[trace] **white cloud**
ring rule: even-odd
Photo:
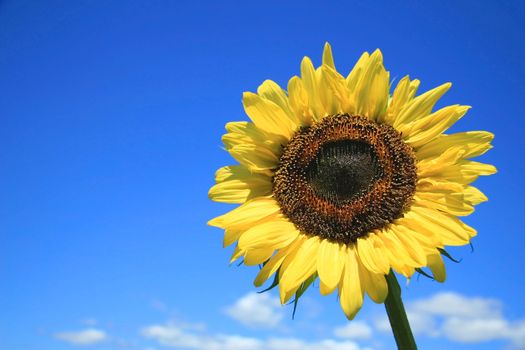
[[[511,321],[504,318],[502,311],[502,303],[498,300],[490,298],[474,297],[469,297],[456,293],[448,292],[436,294],[428,298],[421,299],[407,304],[407,313],[412,329],[415,334],[433,337],[443,337],[452,341],[464,343],[477,343],[495,340],[507,340],[520,349],[525,349],[525,320],[519,321]],[[376,320],[375,326],[379,331],[392,332],[386,316]]]
[[[436,294],[432,297],[416,301],[410,304],[410,309],[416,312],[433,315],[455,317],[472,318],[491,317],[500,316],[502,306],[500,301],[494,299],[475,297],[469,297],[463,296],[457,293],[446,292]]]
[[[499,339],[506,338],[508,335],[510,330],[510,326],[506,320],[499,318],[477,318],[469,319],[453,317],[445,320],[442,329],[444,335],[448,338],[459,342],[470,343],[474,343]]]
[[[81,322],[83,325],[92,327],[97,325],[98,323],[98,321],[94,318],[85,318],[87,319],[83,319]]]
[[[360,321],[352,321],[346,325],[338,327],[334,330],[334,335],[341,338],[352,339],[369,339],[372,335],[372,330],[370,326],[366,322]]]
[[[280,338],[260,339],[236,335],[220,334],[211,335],[196,329],[189,329],[189,325],[183,326],[173,323],[168,323],[161,325],[153,325],[146,327],[141,330],[141,334],[146,338],[153,340],[164,346],[180,349],[207,350],[365,350],[356,343],[349,341],[339,341],[328,339],[311,342],[296,338]]]
[[[436,320],[434,315],[419,311],[407,310],[407,316],[409,320],[412,331],[416,334],[424,334],[433,337],[435,337],[439,335],[437,328]],[[389,331],[391,332],[391,328],[387,319],[387,326]]]
[[[257,328],[274,328],[279,325],[283,317],[283,311],[279,299],[270,295],[269,293],[258,293],[252,292],[243,296],[232,305],[225,309],[226,314],[246,326]]]
[[[102,330],[97,329],[93,328],[88,328],[80,331],[63,332],[56,333],[54,336],[55,338],[70,344],[72,345],[81,346],[92,345],[100,343],[108,340],[108,335]]]

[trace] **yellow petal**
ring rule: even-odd
[[[339,293],[340,303],[343,310],[348,319],[352,320],[363,305],[363,296],[364,292],[360,281],[358,261],[353,247],[348,247],[346,251],[346,256],[344,270],[344,276],[339,286]]]
[[[388,274],[390,267],[388,262],[378,249],[374,245],[374,241],[369,237],[364,237],[358,238],[356,244],[357,248],[357,252],[359,256],[360,260],[367,269],[374,273],[384,274]]]
[[[452,83],[446,83],[427,92],[418,96],[404,106],[394,121],[393,126],[399,130],[401,125],[427,116],[432,110],[437,101],[450,89]]]
[[[473,182],[480,176],[484,176],[493,174],[497,172],[496,168],[492,165],[461,159],[454,162],[450,160],[446,163],[444,163],[448,160],[439,158],[435,161],[429,161],[434,163],[434,167],[426,166],[429,164],[428,160],[422,161],[418,163],[418,175],[421,179],[427,177],[432,177],[434,181],[445,182],[443,181],[454,182],[463,185],[467,185]],[[457,155],[457,159],[462,155]]]
[[[244,264],[248,266],[253,266],[257,265],[262,264],[268,260],[270,259],[274,252],[274,249],[270,248],[262,248],[258,249],[253,249],[245,250],[244,260]]]
[[[333,243],[324,239],[320,243],[317,261],[317,269],[321,283],[321,294],[326,295],[334,291],[340,280],[344,265],[344,259],[345,255],[343,254],[345,247],[341,244]]]
[[[253,226],[243,233],[239,240],[239,246],[243,249],[248,250],[266,248],[280,249],[288,245],[296,239],[299,233],[294,224],[287,219],[278,219],[266,222]]]
[[[261,286],[268,278],[278,270],[286,257],[290,254],[295,252],[302,244],[306,236],[300,235],[294,242],[280,250],[267,262],[259,272],[254,281],[254,285],[257,287]]]
[[[421,265],[413,257],[414,254],[408,251],[407,247],[404,244],[390,228],[376,235],[382,242],[384,246],[383,250],[386,254],[389,260],[390,265],[397,271],[408,277],[412,267]]]
[[[211,200],[219,202],[234,203],[243,203],[250,199],[261,196],[271,195],[272,191],[272,185],[271,178],[265,175],[252,173],[246,168],[242,166],[228,166],[218,170],[216,174],[216,178],[221,180],[209,190],[208,195]]]
[[[464,132],[447,135],[441,135],[429,142],[422,145],[417,149],[416,154],[418,159],[423,159],[439,157],[443,152],[451,148],[454,148],[463,151],[463,158],[472,158],[480,155],[492,148],[491,143],[494,137],[492,133],[484,131],[472,131],[470,132]]]
[[[361,264],[359,264],[359,271],[362,284],[363,288],[372,300],[377,303],[383,303],[388,295],[388,286],[384,274],[377,274],[370,271]]]
[[[439,157],[428,159],[422,160],[417,163],[417,170],[419,178],[423,178],[438,175],[442,173],[443,171],[455,166],[457,167],[457,164],[462,157],[462,152],[456,149],[452,148],[444,151]]]
[[[289,140],[293,133],[294,127],[289,117],[283,109],[273,102],[255,94],[246,91],[243,95],[243,104],[247,114],[256,126],[267,133],[281,135]]]
[[[414,148],[417,148],[434,139],[446,130],[462,117],[463,117],[470,108],[470,106],[465,106],[453,105],[441,109],[425,117],[418,119],[411,123],[405,124],[399,129],[405,136],[406,142]]]
[[[357,114],[368,117],[372,120],[375,120],[386,113],[389,94],[389,74],[385,69],[383,65],[383,58],[380,50],[376,50],[370,57],[367,63],[363,68],[363,72],[353,91]]]
[[[325,65],[335,70],[335,66],[331,47],[329,43],[327,42],[326,41],[324,48],[322,59],[323,66],[324,65]]]
[[[378,122],[385,123],[392,126],[394,122],[398,116],[399,113],[406,104],[412,100],[419,86],[420,81],[416,79],[411,81],[410,80],[409,76],[405,76],[400,80],[395,89],[387,109],[387,113],[385,113],[382,117],[378,118]]]
[[[344,77],[332,69],[327,66],[322,66],[319,70],[320,81],[319,82],[319,95],[325,111],[331,115],[342,113],[355,114],[355,109],[351,104],[350,92],[346,84]]]
[[[472,204],[472,205],[476,205],[481,203],[487,201],[488,199],[480,190],[472,186],[466,186],[463,192],[466,200]]]
[[[420,206],[423,206],[432,209],[436,209],[457,216],[465,216],[471,214],[474,210],[473,206],[471,206],[463,193],[451,192],[444,192],[436,191],[434,192],[417,192],[414,198],[415,202]]]
[[[245,230],[239,229],[233,229],[229,228],[231,229],[226,229],[224,233],[223,243],[223,247],[226,247],[230,245],[239,239],[239,238],[244,231]]]
[[[233,158],[246,167],[253,171],[261,171],[273,169],[277,167],[279,163],[279,158],[272,152],[264,148],[259,147],[255,145],[247,144],[242,144],[233,147],[229,151]]]
[[[443,249],[443,245],[437,235],[427,230],[425,231],[419,231],[414,229],[411,224],[411,220],[414,220],[406,217],[402,217],[404,218],[397,219],[395,223],[397,227],[404,227],[404,229],[409,230],[411,237],[419,243],[424,254],[427,255],[432,252],[438,247]]]
[[[404,226],[392,224],[390,228],[393,234],[395,234],[405,249],[412,258],[416,264],[412,267],[419,267],[426,266],[427,262],[425,252],[418,241],[414,237],[414,232]]]
[[[428,265],[432,272],[435,280],[439,282],[444,282],[446,278],[446,271],[444,263],[440,253],[437,250],[435,253],[430,255],[427,257],[428,261]]]
[[[412,220],[409,221],[411,228],[417,231],[431,231],[437,236],[444,245],[458,246],[468,244],[471,238],[475,236],[476,232],[474,229],[460,221],[457,217],[434,210],[414,205],[411,208],[410,212],[406,213],[405,217]]]
[[[230,122],[226,124],[226,130],[229,132],[222,136],[222,140],[225,146],[228,151],[234,147],[240,145],[252,145],[259,148],[263,148],[274,153],[278,156],[281,152],[281,145],[287,143],[287,138],[274,134],[266,133],[258,128],[252,122]]]
[[[295,114],[293,113],[287,96],[283,89],[277,84],[271,80],[265,80],[258,88],[257,93],[262,97],[274,103],[280,107],[286,114],[290,119],[294,127],[296,127],[296,121]]]
[[[301,79],[295,75],[289,80],[288,87],[289,102],[295,114],[298,126],[308,126],[312,124],[313,118],[313,114],[309,106],[308,94]]]
[[[360,81],[364,71],[368,64],[370,57],[369,52],[364,52],[359,59],[353,68],[348,76],[347,75],[346,82],[348,87],[351,92],[354,92],[359,81]]]
[[[260,197],[249,201],[235,209],[221,216],[215,218],[209,221],[207,225],[223,228],[248,228],[260,221],[275,216],[280,210],[278,203],[272,198],[264,197]]]
[[[279,281],[282,301],[284,303],[285,296],[290,291],[297,288],[316,271],[317,255],[320,242],[318,237],[311,237],[305,240],[293,256],[289,255],[286,259],[280,271]]]
[[[236,260],[242,256],[243,256],[245,252],[237,246],[236,246],[233,253],[231,258],[230,260],[230,264],[231,264]]]
[[[301,78],[308,96],[308,100],[312,111],[314,115],[314,120],[320,120],[325,114],[320,101],[318,93],[317,80],[315,70],[311,61],[308,57],[304,57],[301,63]]]

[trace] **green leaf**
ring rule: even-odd
[[[294,301],[293,299],[294,306],[292,315],[292,319],[294,319],[299,298],[300,298],[311,284],[315,281],[317,277],[317,273],[315,273],[303,282],[297,291],[296,290]]]
[[[279,283],[279,268],[275,273],[273,282],[272,283],[269,287],[263,290],[258,292],[259,294],[262,293],[266,292],[272,289],[278,285]]]
[[[438,249],[442,255],[446,257],[452,261],[456,263],[460,263],[461,261],[461,259],[459,260],[456,259],[451,256],[445,249],[439,248]]]
[[[434,277],[429,274],[422,269],[420,268],[416,268],[415,270],[420,274],[424,276],[433,280],[435,280]]]

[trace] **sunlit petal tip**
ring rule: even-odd
[[[309,56],[304,56],[301,62],[301,73],[304,77],[305,73],[303,72],[308,71],[314,71],[315,69],[312,61]]]
[[[428,256],[428,265],[430,269],[432,272],[434,279],[438,282],[444,282],[446,279],[446,269],[442,258],[440,253],[436,251],[435,253]]]
[[[324,46],[322,61],[323,65],[329,66],[331,68],[335,70],[335,66],[333,57],[332,52],[331,46],[327,41]]]
[[[232,254],[231,258],[229,262],[230,266],[232,264],[238,259],[246,253],[237,246]]]
[[[220,216],[215,218],[214,218],[208,221],[207,224],[208,225],[213,227],[224,228],[224,222]]]
[[[383,61],[383,56],[382,52],[378,47],[372,54],[371,56],[370,56],[373,60],[374,58],[378,60],[378,62],[382,63]]]

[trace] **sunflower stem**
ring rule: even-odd
[[[417,350],[417,346],[415,342],[401,297],[401,289],[394,273],[391,269],[390,272],[386,277],[389,292],[385,302],[385,306],[392,330],[394,335],[398,350]]]

